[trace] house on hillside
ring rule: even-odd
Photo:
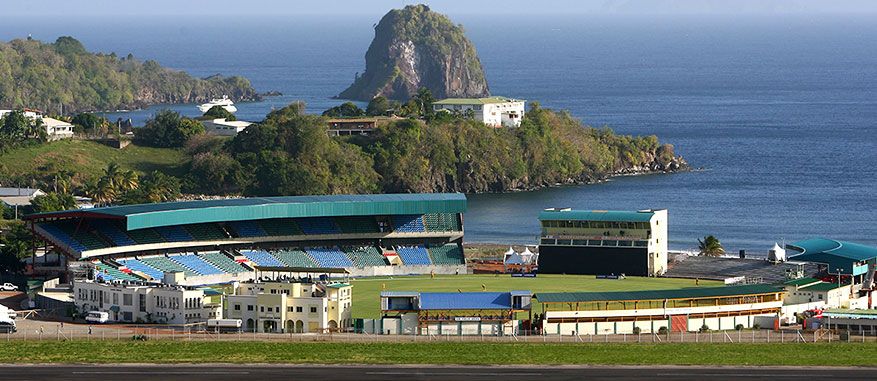
[[[495,96],[483,98],[450,98],[441,100],[433,103],[433,108],[435,112],[445,112],[456,113],[466,116],[470,116],[476,120],[482,121],[486,125],[493,127],[519,127],[525,112],[526,100],[521,100]]]
[[[70,123],[52,118],[46,117],[41,119],[44,127],[45,127],[49,140],[56,140],[73,137],[74,131],[74,126]]]

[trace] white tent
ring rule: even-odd
[[[505,257],[506,257],[510,255],[515,253],[514,249],[511,246],[508,251],[504,253]]]
[[[527,265],[535,264],[535,259],[538,257],[530,251],[529,248],[525,248],[525,249],[520,255],[520,257],[523,263]]]
[[[778,262],[787,261],[786,253],[785,249],[781,247],[775,242],[774,247],[768,251],[768,261]]]

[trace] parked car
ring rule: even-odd
[[[94,311],[90,311],[87,316],[85,320],[92,323],[107,323],[109,320],[109,314],[106,312]]]
[[[10,320],[6,320],[0,319],[0,333],[13,333],[17,331],[16,326],[14,321]]]
[[[1,285],[0,286],[0,291],[16,291],[18,290],[18,286],[8,282]]]

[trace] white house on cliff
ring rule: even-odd
[[[470,111],[474,119],[482,121],[485,125],[493,127],[519,127],[525,112],[526,100],[521,100],[495,96],[483,98],[450,98],[441,100],[433,103],[434,112],[444,112],[459,113],[465,115]]]

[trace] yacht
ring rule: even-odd
[[[222,106],[226,110],[233,113],[237,111],[237,109],[234,105],[231,99],[230,100],[225,94],[221,99],[214,98],[210,102],[203,104],[198,107],[202,114],[207,112],[209,110],[214,106]]]

